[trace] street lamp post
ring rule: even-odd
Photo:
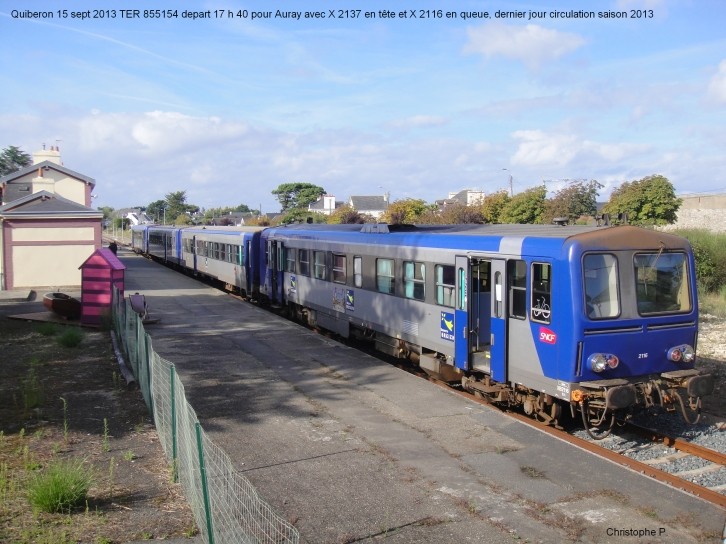
[[[509,183],[510,197],[513,197],[513,177],[511,171],[507,168],[502,168],[503,171],[508,171],[509,173]]]

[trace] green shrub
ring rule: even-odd
[[[82,341],[84,336],[82,331],[77,327],[75,327],[66,329],[58,338],[58,341],[62,346],[67,347],[77,347]]]
[[[93,478],[91,470],[87,467],[82,459],[56,461],[51,464],[43,471],[35,475],[28,484],[28,498],[34,509],[51,513],[69,512],[72,508],[84,504],[87,498],[88,491],[92,484]]]
[[[692,246],[696,263],[696,271],[697,281],[700,289],[705,292],[719,291],[726,283],[726,234],[715,233],[699,229],[674,231],[675,233],[688,239]]]
[[[43,336],[53,336],[58,332],[58,328],[56,324],[49,322],[44,322],[37,325],[36,331]]]

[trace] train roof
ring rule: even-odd
[[[689,247],[688,241],[683,238],[660,231],[628,225],[616,226],[577,226],[506,224],[420,225],[397,225],[377,224],[351,225],[295,224],[267,229],[270,236],[287,236],[291,238],[316,240],[323,239],[343,244],[357,243],[408,246],[447,247],[451,249],[496,250],[503,251],[514,248],[519,251],[543,254],[559,253],[575,247],[580,251],[604,251],[620,249],[650,250],[655,249],[683,249]]]

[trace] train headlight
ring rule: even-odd
[[[669,349],[667,355],[668,359],[672,361],[677,363],[681,362],[688,363],[692,363],[695,359],[695,352],[693,348],[689,345],[683,345],[677,346]]]
[[[605,370],[608,366],[607,362],[607,358],[602,354],[594,354],[589,357],[589,362],[591,369],[595,372],[599,373]]]
[[[599,373],[608,369],[615,369],[619,364],[619,359],[615,354],[596,353],[589,356],[588,361],[590,366],[593,371]]]

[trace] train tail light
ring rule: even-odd
[[[695,358],[695,350],[689,345],[684,344],[684,345],[677,346],[669,349],[667,353],[667,358],[672,361],[678,363],[682,362],[685,363],[690,363],[694,362]]]
[[[588,361],[591,368],[594,372],[600,373],[608,369],[615,369],[619,364],[619,359],[615,354],[596,353],[589,356]]]

